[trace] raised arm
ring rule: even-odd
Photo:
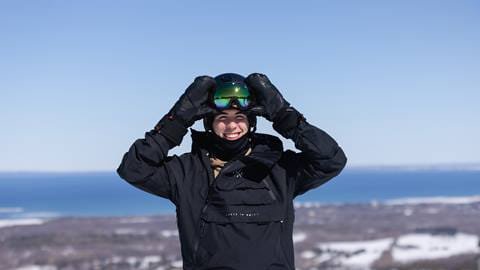
[[[168,199],[177,204],[179,194],[178,189],[178,185],[183,182],[182,175],[182,166],[180,158],[176,156],[167,156],[169,150],[174,147],[180,144],[189,127],[196,121],[212,111],[207,105],[208,93],[215,85],[213,78],[206,76],[202,76],[196,78],[172,108],[157,124],[153,130],[145,133],[145,138],[136,140],[124,156],[117,171],[120,177],[136,187],[145,191]]]
[[[284,159],[287,168],[290,172],[294,172],[294,197],[304,193],[309,190],[318,187],[340,173],[346,164],[347,159],[342,149],[333,138],[324,131],[308,123],[303,116],[286,101],[277,89],[264,74],[253,73],[247,77],[246,82],[256,93],[258,102],[258,106],[252,110],[263,116],[268,120],[273,122],[273,128],[284,137],[293,140],[297,149],[301,150],[300,154],[292,151],[286,151]]]

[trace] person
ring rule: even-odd
[[[245,78],[239,74],[225,73],[214,78],[207,76],[197,77],[171,109],[157,124],[154,129],[145,133],[145,138],[136,140],[124,156],[117,172],[127,182],[142,190],[170,200],[175,204],[183,264],[183,269],[252,269],[256,270],[295,269],[293,241],[294,208],[293,199],[309,190],[316,188],[339,174],[346,164],[347,159],[341,147],[324,131],[308,123],[305,117],[287,102],[265,74],[254,73]],[[300,152],[289,150],[284,151],[281,140],[275,136],[256,132],[257,116],[263,117],[273,123],[273,128],[284,137],[293,141]],[[180,155],[167,156],[170,149],[180,144],[188,129],[195,121],[202,119],[206,131],[191,130],[192,142],[191,151]]]

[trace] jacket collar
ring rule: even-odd
[[[266,134],[258,133],[254,133],[253,140],[252,150],[250,154],[239,159],[240,163],[238,163],[234,166],[231,166],[230,170],[234,170],[240,167],[251,166],[260,166],[270,170],[278,161],[280,159],[283,152],[283,145],[281,141],[278,137]],[[208,141],[207,139],[208,133],[191,129],[190,128],[192,140],[192,152],[199,152],[204,153],[208,152]]]

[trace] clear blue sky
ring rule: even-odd
[[[93,170],[115,170],[123,154],[135,139],[143,136],[172,105],[196,75],[213,75],[225,72],[235,72],[247,75],[253,71],[267,74],[291,104],[303,113],[309,121],[331,134],[346,151],[350,165],[393,165],[480,162],[480,1],[189,1],[0,1],[0,170],[84,171]],[[186,137],[182,145],[171,153],[188,152],[190,139]],[[260,121],[260,132],[273,132],[268,121]],[[293,147],[290,142],[285,141],[286,147]]]

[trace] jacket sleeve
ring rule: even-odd
[[[345,154],[342,149],[333,138],[324,131],[310,124],[301,116],[300,120],[294,127],[287,130],[280,128],[274,124],[274,128],[285,137],[293,140],[297,149],[302,151],[298,153],[291,151],[286,151],[286,159],[294,180],[294,186],[293,197],[300,195],[323,184],[339,174],[346,165],[347,159]]]
[[[178,189],[177,185],[181,180],[183,173],[181,159],[177,156],[167,156],[169,149],[175,146],[161,134],[153,130],[145,133],[145,138],[136,140],[130,148],[128,152],[124,154],[123,158],[120,165],[117,170],[119,176],[134,186],[144,191],[169,199],[176,205],[178,201]]]

